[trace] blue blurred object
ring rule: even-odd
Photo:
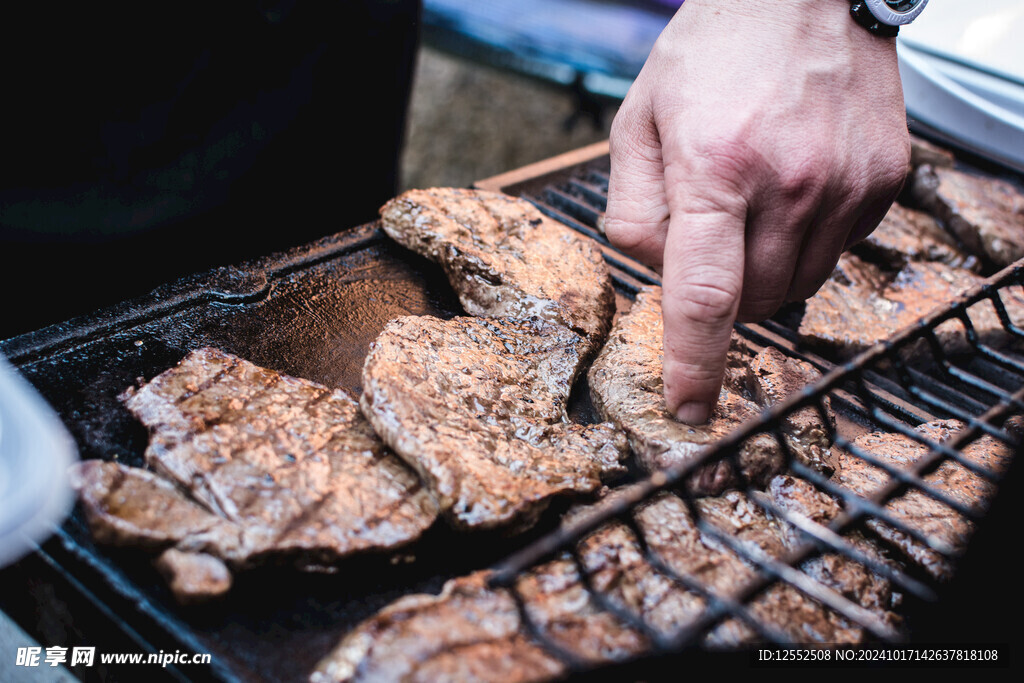
[[[582,94],[613,100],[621,100],[643,65],[655,40],[682,0],[640,0],[615,2],[611,0],[492,0],[485,2],[470,0],[424,0],[424,43],[475,61],[506,69],[576,89]]]

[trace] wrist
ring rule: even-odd
[[[725,31],[735,36],[742,36],[753,47],[774,49],[783,44],[795,45],[799,43],[807,54],[814,54],[818,58],[827,58],[827,54],[851,49],[862,55],[873,53],[890,53],[895,60],[895,41],[881,40],[864,29],[851,16],[851,0],[745,0],[724,11],[720,0],[686,0],[669,27],[681,33],[702,33],[703,28]]]

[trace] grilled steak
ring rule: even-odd
[[[642,465],[649,470],[664,469],[692,460],[707,447],[747,420],[759,416],[764,408],[812,380],[818,374],[810,366],[789,361],[778,352],[768,351],[752,365],[731,349],[729,365],[718,403],[707,425],[693,426],[679,422],[669,413],[664,403],[662,379],[662,320],[660,287],[647,287],[639,293],[629,312],[618,319],[608,340],[591,367],[588,378],[593,402],[601,416],[624,431]],[[747,480],[764,484],[784,465],[784,457],[779,443],[771,435],[760,435],[750,440],[739,453],[740,470]],[[828,431],[815,410],[800,412],[799,417],[785,425],[793,446],[803,461],[822,466],[828,446]],[[736,473],[728,462],[724,461],[701,469],[690,484],[699,493],[717,493],[736,483]]]
[[[979,265],[975,257],[964,252],[933,217],[925,213],[893,204],[880,224],[866,239],[854,248],[856,252],[884,261],[889,268],[899,269],[908,261],[936,261],[952,266],[976,270]]]
[[[381,207],[382,224],[386,233],[401,244],[441,264],[467,312],[477,316],[524,319],[536,316],[548,321],[558,321],[587,338],[595,348],[606,335],[616,306],[610,277],[598,246],[565,226],[541,214],[529,201],[493,192],[451,188],[409,190]]]
[[[171,482],[145,469],[124,466],[118,463],[90,460],[76,464],[72,470],[72,482],[94,538],[100,543],[141,548],[163,552],[157,560],[157,566],[166,579],[177,600],[182,603],[200,602],[225,594],[232,585],[231,573],[224,560],[239,566],[248,561],[243,530],[237,525],[214,514],[193,500]]]
[[[307,569],[333,562],[352,553],[391,549],[415,540],[437,518],[437,505],[410,469],[385,448],[362,416],[355,401],[341,391],[264,369],[229,354],[207,348],[192,352],[176,366],[136,390],[124,393],[125,404],[151,431],[145,459],[154,472],[96,461],[83,463],[77,477],[79,495],[94,534],[102,541],[208,553],[239,569],[273,555],[293,557]],[[172,555],[164,564],[172,574],[188,559]]]
[[[964,549],[973,531],[973,523],[951,508],[914,488],[886,503],[886,509],[908,528],[918,531],[941,541],[958,553]],[[926,482],[940,492],[971,508],[981,510],[996,492],[993,484],[952,460],[946,460],[934,471],[923,478]],[[870,454],[890,465],[902,469],[909,468],[929,453],[929,448],[901,434],[879,432],[860,436],[852,442],[854,447]],[[836,470],[832,478],[839,484],[864,497],[874,494],[890,481],[887,473],[850,453],[837,449],[834,455]],[[875,519],[868,522],[868,526],[881,536],[894,544],[932,575],[941,579],[950,578],[953,567],[948,558],[893,527]],[[988,436],[983,436],[961,450],[963,457],[996,473],[1004,473],[1012,457],[1012,450]],[[940,420],[919,425],[915,431],[933,443],[943,443],[964,427],[957,420]]]
[[[912,190],[915,200],[928,211],[933,214],[974,253],[985,256],[998,266],[1006,266],[1024,257],[1024,195],[1009,183],[993,178],[984,178],[952,169],[923,165],[915,171]]]
[[[94,537],[100,543],[149,549],[160,549],[184,543],[187,550],[206,551],[232,561],[243,556],[241,536],[237,525],[213,513],[190,497],[171,482],[148,470],[100,460],[86,460],[72,467],[72,482]]]
[[[230,569],[219,559],[206,553],[196,552],[185,552],[173,547],[164,551],[155,561],[155,565],[167,582],[172,592],[180,603],[187,604],[205,601],[228,592],[233,581]]]
[[[588,537],[580,546],[581,562],[591,576],[591,585],[613,603],[641,618],[663,636],[674,637],[705,614],[707,600],[697,593],[680,588],[666,576],[655,571],[643,557],[634,534],[617,522]],[[636,519],[647,546],[671,571],[694,580],[715,596],[728,597],[756,576],[759,571],[700,528],[681,498],[665,493],[639,508]],[[775,583],[749,602],[751,614],[764,626],[781,632],[796,642],[840,643],[862,641],[863,630],[784,583]],[[697,499],[694,506],[701,519],[756,551],[778,560],[789,548],[794,535],[738,491],[728,491],[724,495]],[[888,583],[841,555],[828,554],[804,564],[801,569],[827,587],[875,613],[884,622],[894,625],[898,620],[890,611],[893,596]],[[714,648],[743,646],[759,641],[761,637],[745,622],[729,618],[706,634],[705,643]],[[777,503],[791,495],[792,488],[780,487],[771,490]]]
[[[462,317],[447,321],[425,316],[409,316],[391,321],[373,344],[364,364],[362,410],[379,435],[420,474],[451,522],[459,528],[486,528],[516,523],[521,527],[531,524],[556,495],[592,492],[599,487],[602,477],[623,472],[619,462],[628,449],[624,438],[609,424],[582,426],[569,422],[564,411],[587,346],[586,339],[559,324],[536,319],[519,321]]]
[[[851,356],[911,325],[935,309],[950,303],[959,295],[982,282],[980,277],[964,269],[951,267],[939,262],[908,262],[893,276],[847,252],[843,255],[836,270],[815,296],[806,302],[805,313],[799,327],[800,338],[807,343],[831,349],[842,357]],[[970,316],[975,329],[982,340],[995,345],[1004,345],[1009,340],[994,308],[989,301],[970,307]],[[948,351],[962,350],[967,341],[963,325],[952,321],[940,325],[936,330],[939,340]],[[1024,298],[1009,288],[1003,290],[1003,302],[1011,319],[1019,324],[1024,318]]]
[[[861,565],[840,554],[828,552],[812,558],[801,565],[802,571],[852,601],[875,612],[894,627],[898,622],[897,616],[888,611],[900,604],[901,596],[893,591],[888,581],[874,574]],[[827,525],[843,510],[838,501],[816,488],[805,480],[788,475],[779,475],[771,481],[768,492],[773,502],[787,512],[800,514],[819,525]],[[899,565],[877,544],[855,531],[845,534],[845,539],[866,556],[893,569],[899,569]],[[802,533],[784,524],[783,537],[787,546],[792,547],[804,541]]]
[[[412,595],[400,599],[357,627],[320,663],[309,679],[314,683],[341,681],[401,681],[429,683],[436,681],[486,680],[492,683],[515,683],[553,679],[564,673],[564,665],[525,635],[514,600],[508,591],[487,588],[487,572],[480,572],[447,582],[440,595]],[[566,595],[553,585],[551,598],[540,604],[558,616],[575,617],[581,606],[580,596],[573,593]]]
[[[358,626],[320,664],[310,679],[315,682],[393,680],[476,680],[475,675],[489,681],[531,681],[555,679],[565,673],[564,664],[530,638],[510,591],[486,587],[487,573],[482,572],[448,582],[439,596],[419,595],[404,597]],[[599,664],[642,653],[650,644],[642,634],[600,607],[596,595],[635,615],[664,636],[677,635],[707,610],[707,599],[682,587],[647,563],[635,534],[624,523],[612,522],[585,538],[578,547],[579,564],[589,575],[590,589],[586,588],[575,563],[564,556],[541,565],[522,575],[515,585],[534,630],[559,649],[586,663]],[[698,580],[709,590],[724,597],[755,575],[757,570],[699,530],[681,498],[666,493],[641,507],[635,519],[649,546],[671,569]],[[763,624],[781,630],[797,642],[839,643],[863,641],[864,631],[785,584],[775,584],[751,601],[751,611]],[[698,513],[709,523],[775,558],[787,550],[787,531],[737,491],[696,501]],[[889,584],[841,556],[825,555],[809,568],[823,584],[876,614],[885,622],[896,623]],[[759,636],[745,623],[727,619],[705,639],[709,646],[730,647],[755,643]],[[788,486],[772,491],[777,501],[790,495]]]
[[[954,155],[949,151],[939,147],[915,135],[911,135],[911,165],[914,169],[926,164],[937,167],[953,167],[955,160]]]
[[[734,379],[734,386],[742,388],[761,406],[771,406],[800,391],[820,378],[821,373],[807,362],[788,357],[774,347],[767,347],[748,362],[743,361],[743,372]],[[782,430],[790,450],[800,461],[821,471],[831,472],[830,457],[831,433],[835,427],[829,398],[825,395],[822,404],[825,414],[821,414],[817,408],[809,406],[791,412],[783,421]]]

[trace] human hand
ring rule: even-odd
[[[770,318],[783,303],[811,297],[830,275],[842,251],[872,231],[898,194],[907,171],[910,149],[894,40],[874,36],[850,19],[849,4],[840,0],[748,0],[727,5],[711,0],[687,0],[661,35],[616,116],[611,131],[611,173],[604,227],[610,243],[661,271],[663,279],[664,391],[668,408],[686,423],[705,422],[719,397],[732,323]]]

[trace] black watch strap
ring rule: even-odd
[[[861,0],[851,0],[850,14],[857,23],[866,28],[869,32],[882,37],[893,37],[898,36],[899,26],[882,23],[878,18],[873,15],[865,2]]]

